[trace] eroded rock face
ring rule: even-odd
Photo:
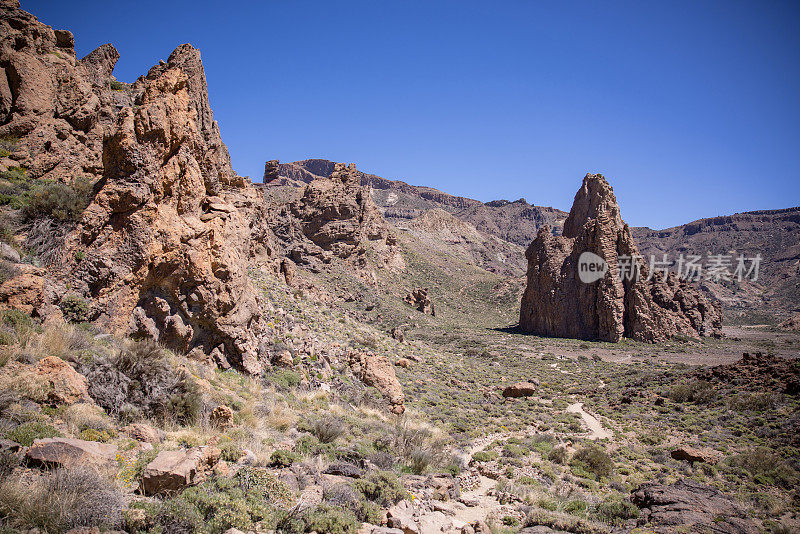
[[[348,363],[353,374],[366,385],[374,387],[383,395],[393,413],[400,414],[405,411],[404,402],[404,395],[401,384],[397,378],[392,364],[386,357],[353,350],[348,356]]]
[[[17,138],[10,156],[15,165],[26,167],[29,179],[46,178],[68,183],[87,176],[94,184],[92,201],[78,224],[59,225],[55,251],[48,251],[48,273],[22,273],[26,277],[7,281],[0,297],[7,306],[25,305],[43,318],[57,312],[59,302],[68,291],[90,303],[92,322],[117,332],[153,338],[172,349],[257,374],[261,369],[257,340],[262,324],[256,294],[246,275],[251,250],[250,227],[259,198],[250,181],[235,174],[211,110],[200,52],[188,44],[179,46],[169,57],[131,85],[117,83],[111,76],[119,55],[112,45],[103,45],[79,61],[75,56],[72,33],[50,29],[10,1],[0,4],[0,135]]]
[[[657,342],[679,335],[692,337],[720,335],[721,315],[718,304],[712,302],[690,284],[671,273],[666,276],[659,272],[648,276],[648,267],[640,258],[629,228],[622,219],[612,188],[601,175],[587,174],[577,194],[570,214],[564,224],[563,235],[554,237],[548,228],[542,228],[525,253],[528,261],[527,285],[520,308],[520,327],[525,331],[541,335],[618,342],[623,336],[647,342]],[[581,282],[579,275],[579,259],[584,252],[594,253],[609,265],[603,277],[590,283]],[[638,269],[639,276],[620,276],[620,263],[626,258],[634,258],[632,267],[623,269],[623,274]]]
[[[640,525],[648,524],[653,526],[656,532],[674,532],[678,529],[687,529],[692,532],[704,532],[709,531],[734,534],[744,534],[755,533],[760,531],[748,516],[747,511],[739,505],[730,497],[711,487],[689,480],[679,480],[673,484],[645,483],[632,493],[631,500],[642,512],[638,521]]]
[[[67,250],[83,252],[84,259],[68,264],[65,275],[73,288],[95,301],[103,312],[97,321],[111,328],[154,339],[177,351],[210,353],[218,363],[225,361],[253,374],[261,370],[256,339],[260,329],[260,312],[255,292],[247,276],[246,268],[249,256],[249,226],[246,217],[234,203],[253,190],[237,180],[209,108],[200,53],[189,45],[180,45],[163,65],[155,66],[130,89],[136,106],[122,109],[113,130],[103,144],[104,175],[93,202],[89,205],[77,230],[68,237]]]
[[[435,310],[435,305],[430,299],[427,288],[415,288],[403,298],[404,302],[410,305],[420,312],[434,316],[436,315]]]
[[[286,255],[298,264],[311,265],[332,262],[335,258],[354,261],[358,267],[367,267],[366,251],[372,249],[379,261],[379,267],[403,268],[402,259],[397,249],[397,244],[379,210],[370,197],[368,189],[362,187],[359,173],[354,164],[337,163],[328,177],[316,177],[306,186],[301,197],[278,209],[278,213],[273,214],[275,235],[281,243]]]

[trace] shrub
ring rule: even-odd
[[[174,498],[164,502],[158,508],[153,521],[157,527],[161,527],[165,533],[176,534],[192,534],[202,531],[204,526],[203,518],[197,508],[182,498]]]
[[[0,515],[4,517],[6,524],[27,528],[36,527],[49,533],[59,534],[78,527],[94,526],[111,529],[121,526],[124,507],[124,500],[111,483],[91,469],[74,468],[69,470],[58,469],[40,477],[8,477],[0,482]]]
[[[239,460],[242,455],[242,451],[233,442],[229,442],[222,445],[221,450],[221,454],[220,458],[227,462],[235,462]]]
[[[79,220],[83,212],[92,200],[92,183],[88,178],[79,177],[70,185],[60,182],[38,180],[27,194],[23,208],[23,214],[27,221],[46,217],[62,222],[73,222]]]
[[[5,438],[14,441],[24,446],[31,446],[34,440],[39,439],[57,437],[62,437],[62,435],[58,430],[51,426],[42,422],[36,421],[29,421],[18,426],[6,433]]]
[[[374,503],[367,500],[362,493],[358,492],[352,485],[342,482],[343,483],[334,484],[325,488],[323,496],[324,501],[331,505],[341,508],[352,510],[358,519],[361,521],[374,524],[380,523],[382,514],[379,506]]]
[[[390,506],[408,497],[404,487],[395,474],[389,471],[375,471],[363,479],[356,480],[354,484],[355,489],[365,496],[366,499],[375,503],[382,507]]]
[[[422,474],[433,461],[433,453],[429,450],[423,448],[413,449],[410,455],[411,463],[410,467],[413,473],[418,475]]]
[[[90,320],[91,309],[89,303],[83,298],[75,294],[67,294],[60,301],[59,306],[64,316],[68,321],[78,323],[86,322]]]
[[[89,379],[89,395],[109,413],[125,421],[146,417],[176,421],[185,424],[195,421],[199,415],[202,407],[202,396],[189,374],[170,365],[167,351],[151,340],[129,341],[116,356],[109,359],[100,358],[83,363],[82,373]]]
[[[473,454],[472,459],[477,462],[487,462],[495,460],[499,457],[499,453],[495,451],[479,451]]]
[[[548,460],[555,463],[562,465],[566,463],[568,456],[568,452],[565,446],[559,446],[553,448],[547,455]]]
[[[569,463],[599,477],[609,476],[613,470],[614,465],[612,459],[599,445],[591,444],[581,448],[576,452]]]
[[[336,417],[324,417],[312,421],[309,425],[309,430],[321,443],[331,443],[346,432],[346,427],[343,421]]]
[[[281,468],[290,466],[294,463],[299,460],[299,455],[291,451],[285,450],[277,450],[272,453],[270,460],[270,466],[275,467],[279,467]]]
[[[789,489],[795,486],[800,480],[796,471],[780,455],[765,447],[760,447],[734,456],[726,461],[729,465],[742,469],[758,484],[767,485],[777,485]]]
[[[671,388],[668,395],[673,401],[681,403],[686,402],[692,402],[696,404],[707,404],[713,401],[716,397],[716,391],[710,382],[703,380],[695,380],[693,381],[679,384]]]
[[[298,516],[292,515],[286,516],[278,525],[278,531],[289,534],[312,532],[323,532],[327,534],[352,534],[356,533],[361,524],[351,511],[327,504],[322,504],[303,512]]]
[[[288,369],[281,369],[279,368],[265,374],[264,379],[277,388],[283,390],[289,389],[298,386],[302,380],[301,376],[297,373]]]
[[[597,504],[595,513],[600,520],[615,525],[622,525],[626,520],[635,518],[639,516],[639,510],[634,504],[629,501],[625,500],[618,496],[614,496],[603,501]]]

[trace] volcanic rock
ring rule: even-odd
[[[26,453],[26,460],[32,464],[47,467],[62,467],[69,468],[88,465],[101,466],[108,465],[115,460],[117,449],[116,445],[70,438],[47,438],[35,440]]]
[[[734,534],[746,534],[760,532],[745,510],[730,497],[711,487],[689,480],[680,480],[672,484],[647,483],[642,485],[632,493],[631,501],[642,510],[638,523],[652,525],[656,532],[673,532],[689,528],[691,532],[704,532],[709,531]]]
[[[88,382],[86,378],[75,370],[65,361],[55,356],[48,356],[38,361],[36,368],[36,375],[48,382],[48,399],[53,402],[61,404],[72,404],[85,400],[89,400],[88,387]]]
[[[403,389],[397,378],[392,364],[386,357],[358,351],[351,351],[348,356],[349,366],[354,375],[366,385],[374,387],[381,393],[388,403],[393,413],[400,414],[405,411]]]
[[[686,281],[677,278],[674,273],[650,272],[641,259],[628,226],[623,222],[613,190],[602,175],[587,174],[576,196],[561,236],[553,236],[548,228],[542,228],[526,252],[528,263],[527,283],[520,308],[520,329],[540,335],[618,342],[623,336],[647,342],[659,342],[674,336],[719,336],[721,327],[720,309]],[[599,262],[605,262],[606,270],[599,278],[589,282],[581,281],[579,270],[585,262],[580,257],[585,253],[592,253]]]
[[[200,482],[204,477],[203,467],[204,453],[202,448],[186,449],[160,452],[153,461],[148,464],[144,470],[141,485],[143,493],[147,495],[153,495],[173,493],[193,484]]]
[[[431,301],[428,295],[428,288],[416,288],[406,295],[402,300],[424,314],[430,314],[431,316],[435,316],[435,306]]]
[[[716,451],[705,449],[699,449],[689,446],[681,446],[671,452],[671,457],[677,460],[686,461],[692,464],[696,462],[703,463],[716,464],[719,459],[719,455]]]
[[[536,385],[529,382],[519,382],[505,387],[502,393],[503,397],[507,397],[515,398],[533,396],[536,392]]]

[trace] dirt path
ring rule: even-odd
[[[569,413],[576,413],[580,414],[584,422],[590,431],[589,439],[609,439],[613,436],[608,430],[604,429],[600,421],[595,417],[587,412],[583,408],[583,403],[578,402],[569,406],[566,410]]]

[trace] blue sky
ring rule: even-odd
[[[482,200],[526,198],[529,202],[568,210],[585,172],[602,172],[614,186],[625,219],[631,224],[662,228],[709,216],[800,205],[800,1],[547,1],[537,2],[281,0],[249,3],[188,1],[82,2],[24,1],[22,7],[54,27],[73,30],[79,57],[108,41],[122,53],[114,75],[129,83],[186,41],[202,50],[213,109],[237,171],[259,182],[266,159],[289,161],[313,157],[356,163],[361,170]]]

